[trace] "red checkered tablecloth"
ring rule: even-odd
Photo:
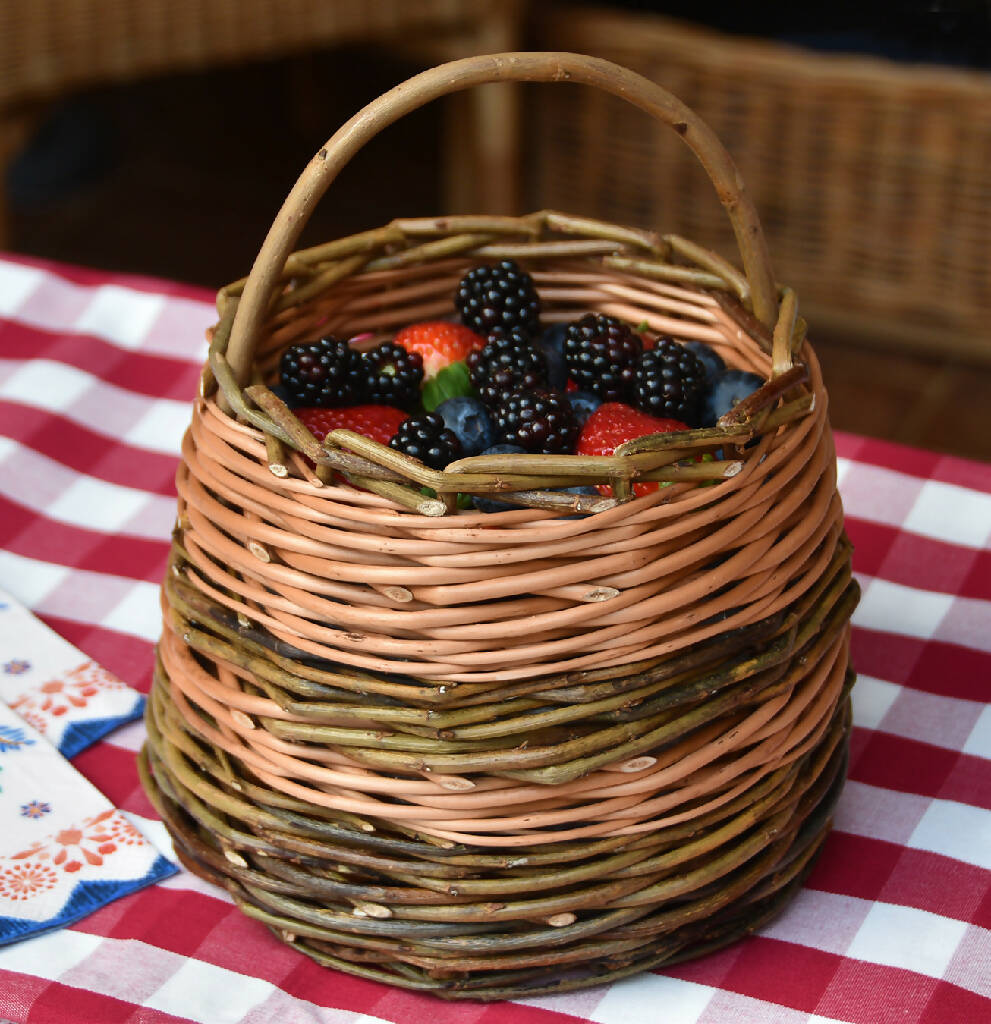
[[[186,873],[111,904],[67,929],[0,949],[0,1015],[18,1024],[154,1024],[188,1020],[206,1024],[375,1024],[577,1024],[826,1024],[985,1024],[991,1020],[991,588],[991,467],[840,434],[840,481],[863,599],[854,619],[855,721],[850,777],[823,853],[796,902],[761,934],[702,960],[581,993],[498,1005],[450,1004],[326,970],[273,939],[261,925],[242,916],[223,893]],[[214,311],[208,293],[161,282],[96,273],[10,257],[0,260],[0,583],[62,635],[132,685],[147,691],[159,625],[158,590],[174,515],[173,473]],[[75,758],[74,765],[117,804],[163,834],[137,781],[135,758],[143,728],[126,727]]]

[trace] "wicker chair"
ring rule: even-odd
[[[987,186],[987,163],[991,148],[991,75],[869,58],[821,54],[772,42],[730,36],[652,15],[586,9],[556,11],[542,21],[538,34],[547,45],[590,53],[623,64],[675,92],[710,124],[727,145],[753,193],[781,277],[802,293],[804,310],[818,328],[950,356],[991,363],[991,193]],[[728,256],[734,244],[706,180],[668,133],[644,127],[628,107],[588,89],[581,104],[548,89],[535,92],[529,109],[536,115],[529,164],[536,172],[533,194],[564,209],[622,223],[662,224]]]
[[[332,0],[23,0],[0,5],[0,174],[26,138],[41,104],[83,88],[175,72],[203,69],[301,53],[325,46],[372,41],[442,60],[486,50],[510,49],[516,42],[519,0]],[[468,112],[475,146],[449,147],[455,162],[446,162],[446,194],[449,210],[515,211],[516,113],[514,94],[510,86],[472,98],[470,112],[458,106],[453,112],[459,123]],[[0,250],[7,244],[3,192],[0,188]],[[487,174],[473,164],[484,154]]]

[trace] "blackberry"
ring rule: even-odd
[[[494,414],[495,434],[502,443],[519,446],[529,453],[570,454],[573,450],[580,431],[577,419],[570,403],[562,394],[541,390],[516,391],[499,405]]]
[[[419,352],[410,352],[401,346],[390,343],[385,343],[361,355],[361,381],[365,402],[388,405],[408,410],[418,402],[420,395],[420,387],[424,376],[423,357]]]
[[[443,418],[436,413],[426,413],[405,419],[389,442],[390,447],[417,459],[430,468],[439,470],[462,455],[462,447],[456,435],[445,426]]]
[[[288,405],[326,408],[353,404],[360,400],[359,387],[360,356],[344,341],[329,336],[316,342],[293,345],[284,352],[280,361],[280,382]]]
[[[702,402],[708,387],[706,367],[695,354],[671,338],[659,338],[652,350],[643,354],[634,376],[633,404],[642,411],[657,417],[677,419],[691,426],[698,426]]]
[[[525,333],[518,327],[507,331],[499,330],[492,331],[484,348],[470,352],[466,360],[472,385],[483,402],[494,407],[515,391],[522,389],[543,388],[547,386],[547,365],[545,357],[529,340]]]
[[[539,330],[540,302],[532,277],[513,260],[507,259],[496,264],[477,267],[468,272],[459,283],[454,301],[462,323],[483,336],[487,336],[494,328],[510,329],[519,328],[529,336],[535,336]]]
[[[626,324],[614,317],[590,312],[569,325],[564,340],[564,354],[569,373],[580,391],[592,393],[606,402],[624,402],[628,400],[637,363],[643,349],[641,338]]]

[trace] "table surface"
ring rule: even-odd
[[[704,959],[586,992],[496,1005],[446,1003],[321,968],[236,911],[227,895],[187,873],[109,905],[70,928],[0,950],[0,1015],[18,1024],[158,1024],[165,1021],[356,1024],[561,1024],[594,1021],[600,1024],[796,1024],[836,1021],[864,1024],[967,1024],[991,1020],[991,597],[991,466],[839,434],[840,481],[863,599],[854,618],[855,720],[850,774],[826,848],[802,891],[783,915],[758,935]],[[0,582],[53,628],[132,685],[147,691],[160,618],[158,595],[175,508],[173,474],[204,352],[203,331],[215,318],[210,294],[189,287],[8,257],[0,259]],[[74,759],[74,765],[119,806],[160,829],[138,782],[134,758],[143,732],[140,723],[118,731]]]

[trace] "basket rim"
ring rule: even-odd
[[[648,479],[688,483],[731,478],[743,467],[739,459],[684,463],[701,454],[744,444],[810,414],[815,404],[806,363],[799,358],[807,330],[792,289],[779,287],[778,320],[770,332],[750,313],[747,279],[721,257],[676,235],[664,235],[553,211],[540,211],[520,217],[461,216],[394,220],[387,225],[293,253],[280,277],[281,291],[267,322],[285,324],[313,301],[345,283],[378,274],[400,274],[460,261],[466,264],[508,257],[537,267],[556,261],[710,297],[738,331],[771,358],[771,373],[765,385],[710,427],[646,436],[619,447],[613,456],[545,455],[476,456],[457,460],[443,470],[433,470],[390,448],[346,430],[335,430],[319,444],[283,401],[260,378],[256,368],[253,383],[242,389],[225,356],[246,280],[242,278],[218,291],[219,322],[213,330],[200,393],[206,399],[214,394],[242,420],[260,430],[272,447],[287,446],[303,454],[324,472],[333,470],[419,514],[442,515],[452,511],[457,493],[524,495],[523,502],[533,507],[598,512],[630,498],[633,481]],[[575,478],[612,485],[614,499],[570,502],[552,489],[574,485]],[[278,476],[284,471],[284,462],[276,458],[269,463]],[[422,488],[431,488],[438,497],[423,496]]]

